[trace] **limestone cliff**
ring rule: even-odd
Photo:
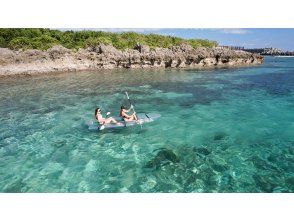
[[[102,69],[125,68],[155,68],[159,67],[166,68],[199,68],[208,67],[246,65],[259,64],[263,62],[263,57],[259,55],[243,51],[214,48],[199,48],[195,49],[190,46],[185,44],[178,46],[173,46],[169,48],[158,48],[150,49],[148,46],[138,45],[133,49],[128,49],[124,51],[118,50],[111,45],[98,45],[100,46],[84,49],[80,49],[76,51],[70,50],[61,46],[55,46],[45,51],[35,50],[15,51],[5,48],[0,48],[0,75],[22,74],[69,71],[91,70]]]

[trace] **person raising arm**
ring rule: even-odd
[[[95,119],[97,120],[100,125],[108,124],[112,123],[117,124],[119,123],[112,117],[107,118],[103,118],[102,113],[101,115],[101,110],[99,107],[95,109]]]
[[[133,106],[131,105],[130,109],[126,109],[126,107],[125,106],[121,106],[120,110],[120,114],[119,114],[122,119],[127,122],[133,121],[137,121],[138,119],[135,112],[130,115],[127,114],[127,112],[131,111],[131,110]]]

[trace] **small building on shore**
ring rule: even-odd
[[[277,56],[294,56],[294,51],[284,51],[278,48],[269,47],[267,48],[245,48],[241,46],[217,46],[216,49],[221,49],[238,50],[242,50],[247,52],[254,53],[262,55]]]
[[[286,51],[280,50],[282,49],[275,48],[269,47],[271,48],[257,48],[249,49],[245,49],[243,50],[249,52],[253,53],[257,53],[262,55],[277,56],[293,56],[294,54],[294,52]]]
[[[238,50],[244,50],[244,47],[238,46],[218,46],[215,48],[219,49],[223,49]]]

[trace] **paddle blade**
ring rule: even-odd
[[[128,100],[129,98],[127,91],[125,92],[126,94]]]

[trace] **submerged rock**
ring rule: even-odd
[[[292,191],[294,191],[294,177],[290,177],[286,179],[285,182],[287,184],[290,186],[291,186]]]
[[[275,184],[271,183],[269,179],[263,176],[255,175],[253,175],[253,178],[258,188],[259,188],[263,191],[261,192],[266,192],[268,193],[273,192],[273,191],[276,186]]]
[[[221,178],[221,182],[223,186],[227,188],[232,187],[235,181],[231,174],[227,173],[225,173]]]
[[[24,183],[22,179],[18,178],[20,179],[17,179],[13,182],[9,184],[4,187],[3,192],[10,193],[18,193],[22,192],[22,189],[25,188],[26,184]]]
[[[275,167],[275,166],[271,164],[267,161],[257,156],[253,156],[250,158],[250,162],[251,160],[253,164],[257,169],[268,171],[272,170],[275,171],[279,171],[279,169]]]
[[[204,166],[200,171],[199,174],[195,175],[198,177],[196,178],[202,179],[205,184],[207,188],[212,189],[216,188],[217,184],[217,175],[214,174],[216,173],[214,173],[212,168],[208,166]]]
[[[216,164],[212,164],[211,166],[213,170],[218,171],[216,172],[221,172],[222,173],[229,169],[230,168],[226,165]]]
[[[194,151],[199,154],[204,155],[206,156],[210,154],[211,152],[209,149],[202,147],[198,148],[194,148]]]
[[[172,150],[167,149],[163,149],[159,151],[154,158],[147,163],[145,167],[148,168],[156,168],[156,169],[163,165],[167,164],[165,163],[170,163],[170,162],[174,163],[178,163],[180,161],[178,157]]]
[[[216,132],[214,135],[214,136],[213,140],[216,141],[222,140],[226,138],[225,137],[228,135],[224,132]]]

